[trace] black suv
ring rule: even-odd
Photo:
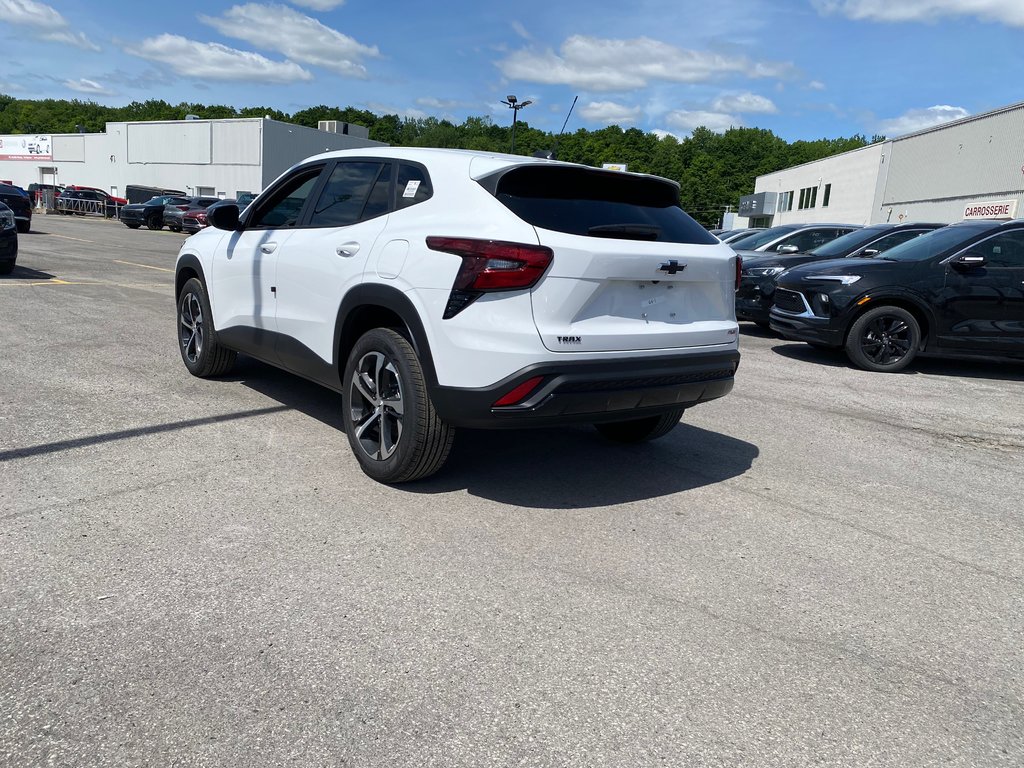
[[[4,184],[0,184],[0,201],[8,206],[14,213],[17,231],[23,233],[29,232],[31,224],[32,206],[30,199],[17,188]]]
[[[1007,357],[1024,360],[1024,220],[1001,222],[988,220],[963,222],[932,231],[870,259],[844,259],[804,265],[789,270],[778,278],[770,327],[787,338],[827,347],[844,347],[852,362],[866,370],[889,372],[903,369],[918,355]]]
[[[736,297],[736,314],[738,319],[752,321],[766,329],[769,324],[769,314],[774,297],[776,277],[787,269],[804,263],[850,257],[871,257],[927,232],[932,231],[946,225],[937,223],[891,224],[882,223],[857,229],[806,252],[750,256],[744,257],[741,278]]]

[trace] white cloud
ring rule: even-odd
[[[292,0],[293,4],[319,11],[326,11],[331,10],[344,4],[345,0]]]
[[[318,66],[349,77],[364,78],[368,75],[360,59],[380,57],[379,50],[374,46],[366,46],[310,17],[284,5],[250,3],[231,7],[221,17],[199,16],[200,21],[213,27],[225,36],[243,40],[259,48],[280,52],[292,61]]]
[[[821,13],[839,13],[855,20],[867,20],[889,22],[920,21],[934,21],[941,16],[973,16],[986,21],[993,21],[1015,26],[1024,26],[1024,3],[1019,0],[901,0],[897,3],[890,0],[812,0]]]
[[[115,95],[115,92],[92,80],[83,78],[78,80],[67,80],[63,81],[63,85],[72,90],[82,93],[94,95],[104,95],[108,96]]]
[[[415,100],[418,105],[433,109],[444,110],[451,110],[465,105],[457,100],[444,100],[431,97],[422,97]]]
[[[733,115],[717,112],[697,110],[693,111],[685,110],[676,110],[666,116],[667,123],[672,127],[688,132],[699,127],[704,127],[716,132],[720,133],[732,127],[739,127],[743,123]]]
[[[0,0],[0,15],[6,23],[33,28],[38,38],[52,42],[69,44],[85,50],[100,51],[100,47],[88,39],[84,33],[72,31],[69,22],[54,8],[34,0]]]
[[[608,124],[626,124],[635,123],[641,115],[642,111],[640,107],[630,107],[610,101],[589,102],[580,108],[580,115],[586,120]]]
[[[220,44],[199,42],[176,35],[164,34],[157,37],[145,39],[136,45],[125,46],[125,51],[129,54],[165,65],[178,74],[202,80],[247,81],[266,83],[287,83],[312,80],[312,75],[292,61],[277,62],[253,52],[237,50]]]
[[[970,112],[960,107],[945,105],[936,105],[928,108],[907,110],[902,116],[882,121],[878,127],[879,132],[889,137],[893,137],[903,135],[969,116]]]
[[[511,23],[513,30],[522,38],[529,41],[534,39],[523,24],[519,21],[513,20]]]
[[[745,113],[774,114],[778,112],[776,105],[768,98],[748,92],[724,94],[715,99],[711,106],[714,111],[720,113],[734,112]]]
[[[753,77],[781,77],[793,69],[790,63],[752,62],[744,57],[684,49],[647,37],[628,40],[606,39],[578,35],[567,38],[557,53],[550,49],[543,51],[520,49],[496,63],[506,78],[548,84],[562,84],[598,91],[609,91],[641,88],[654,81],[694,83],[712,80],[723,74],[743,74]]]
[[[678,141],[682,141],[683,137],[675,133],[670,132],[662,129],[654,129],[650,132],[654,134],[660,139],[663,139],[667,137],[671,137],[676,139]]]
[[[807,85],[807,89],[818,91],[822,91],[826,90],[826,86],[823,82],[816,80],[811,80]]]

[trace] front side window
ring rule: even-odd
[[[969,253],[981,255],[986,258],[986,266],[1010,268],[1017,268],[1024,267],[1024,230],[1015,230],[1001,234],[977,244],[969,249]]]
[[[297,223],[305,203],[311,193],[322,171],[322,165],[301,170],[283,183],[247,223],[248,228],[269,228],[292,227]]]
[[[816,248],[834,239],[837,230],[831,229],[810,229],[801,231],[782,241],[776,247],[776,251],[780,246],[787,245],[792,245],[797,247],[798,252],[805,252]]]
[[[772,242],[782,236],[794,231],[796,225],[783,225],[752,233],[729,244],[736,250],[755,250],[760,247]]]

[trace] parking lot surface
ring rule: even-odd
[[[918,361],[905,375],[855,371],[842,356],[774,338],[744,325],[736,389],[730,396],[692,410],[668,438],[635,448],[605,442],[590,428],[512,433],[461,432],[445,471],[422,483],[394,488],[376,484],[361,473],[341,431],[340,396],[249,359],[221,381],[189,377],[176,349],[172,269],[182,235],[126,229],[118,223],[39,215],[21,244],[17,270],[0,284],[4,353],[0,358],[0,764],[7,766],[543,766],[1022,765],[1024,758],[1024,364]]]

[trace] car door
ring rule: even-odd
[[[973,245],[952,257],[946,264],[945,284],[939,314],[940,327],[938,337],[939,346],[964,352],[1002,354],[1012,353],[1024,354],[1024,229],[1014,229],[996,235]],[[960,255],[982,256],[985,260],[983,265],[965,269],[954,264]]]
[[[292,236],[325,166],[321,163],[299,168],[278,183],[257,209],[247,213],[240,230],[228,233],[222,238],[215,250],[212,269],[210,299],[216,327],[228,346],[277,364],[275,335],[277,331],[275,297],[276,252]]]
[[[339,306],[346,292],[361,281],[369,259],[394,205],[393,163],[385,160],[355,159],[336,162],[328,171],[302,224],[277,251],[276,294],[276,318],[279,334],[277,352],[282,364],[292,370],[333,386],[338,386],[338,371],[334,369],[335,325]]]

